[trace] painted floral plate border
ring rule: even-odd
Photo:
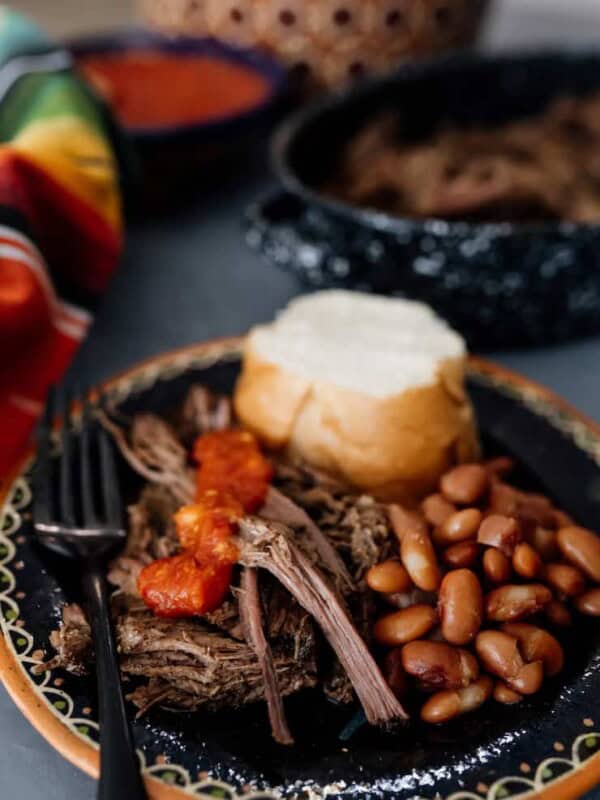
[[[34,639],[21,616],[19,602],[24,596],[20,588],[19,576],[25,565],[19,558],[20,531],[31,497],[26,476],[33,456],[29,453],[0,491],[0,677],[12,698],[34,727],[66,758],[93,777],[98,771],[97,722],[91,718],[91,709],[76,710],[73,698],[61,688],[62,679],[49,672],[36,677],[31,670],[44,658],[43,645]],[[600,782],[600,725],[597,732],[592,717],[582,716],[580,733],[570,742],[555,741],[553,753],[537,764],[521,763],[519,775],[502,776],[489,785],[481,783],[471,790],[461,790],[448,796],[446,800],[497,800],[517,796],[532,796],[553,800],[575,798]],[[600,466],[600,426],[586,418],[554,394],[522,377],[484,361],[472,358],[469,372],[473,379],[517,400],[543,418],[584,451]],[[239,360],[241,340],[236,338],[200,344],[147,360],[107,382],[106,388],[117,402],[164,381],[168,382],[192,369],[202,369],[221,362]],[[182,800],[186,797],[262,800],[280,796],[277,791],[240,791],[228,783],[212,778],[208,772],[194,777],[182,766],[171,763],[146,763],[144,752],[138,751],[150,796],[162,800]],[[325,794],[307,789],[302,796],[308,800],[336,794],[340,787],[331,786]]]

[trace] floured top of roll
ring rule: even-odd
[[[466,348],[465,341],[425,304],[401,299],[340,290],[330,290],[300,297],[292,301],[273,323],[253,329],[248,343],[252,350],[264,360],[311,380],[322,381],[375,397],[387,397],[410,389],[435,383],[440,361],[465,358]]]

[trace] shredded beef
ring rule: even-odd
[[[390,523],[386,507],[366,495],[358,496],[351,493],[347,487],[301,464],[281,461],[277,462],[276,479],[279,489],[307,511],[319,528],[345,560],[353,576],[355,591],[345,598],[349,612],[355,625],[365,641],[369,644],[375,610],[375,603],[372,593],[367,589],[364,578],[370,567],[386,559],[393,553],[396,541]],[[352,684],[340,662],[336,660],[325,674],[323,682],[323,690],[329,698],[339,703],[351,703],[354,694]]]
[[[243,568],[240,588],[238,592],[240,615],[245,636],[247,642],[252,648],[260,665],[263,678],[264,690],[273,737],[277,743],[290,746],[294,741],[289,729],[285,715],[282,697],[274,662],[273,653],[264,632],[257,572],[251,568]]]
[[[233,417],[230,397],[214,394],[204,386],[194,385],[189,390],[183,405],[180,417],[176,425],[176,431],[181,441],[189,447],[198,436],[209,432],[223,430],[231,426]]]
[[[240,523],[239,532],[240,561],[244,566],[261,568],[271,572],[312,616],[322,630],[343,666],[351,681],[368,719],[372,724],[385,724],[397,719],[403,719],[407,716],[404,710],[389,688],[362,638],[357,632],[337,596],[324,577],[310,562],[293,541],[293,535],[284,525],[246,516]]]
[[[264,613],[267,638],[272,642],[279,642],[280,646],[300,660],[314,657],[316,644],[314,626],[310,615],[300,606],[296,600],[281,584],[266,573],[262,573],[260,583],[261,597]]]
[[[117,631],[123,673],[151,678],[160,678],[164,689],[191,695],[185,707],[232,708],[265,699],[262,669],[253,649],[247,644],[209,630],[198,620],[160,620],[148,612],[146,614],[128,615],[118,621]],[[297,660],[285,650],[274,647],[273,662],[280,693],[284,696],[316,684],[316,664],[313,650],[312,657],[304,660]],[[141,707],[143,694],[134,692],[131,699]]]
[[[76,603],[63,607],[63,618],[59,629],[51,633],[50,641],[57,654],[49,661],[34,668],[36,673],[57,668],[63,668],[76,675],[85,675],[92,656],[91,630],[82,610]]]
[[[179,550],[179,546],[173,522],[173,515],[180,505],[176,497],[167,486],[149,484],[142,491],[137,503],[129,507],[129,523],[127,543],[123,552],[111,563],[108,578],[111,583],[127,593],[133,595],[137,594],[137,579],[144,566],[154,560],[172,555]]]
[[[285,743],[293,741],[285,720],[282,698],[294,692],[318,685],[316,621],[338,657],[319,665],[323,690],[338,702],[351,703],[355,690],[370,721],[383,724],[406,715],[389,689],[367,648],[374,609],[372,594],[365,590],[365,571],[389,555],[394,542],[385,508],[369,497],[358,496],[338,482],[305,466],[276,461],[276,481],[258,518],[245,518],[240,525],[242,580],[219,609],[198,619],[166,620],[152,615],[137,594],[137,579],[145,564],[179,551],[172,515],[182,503],[193,501],[194,488],[185,446],[198,434],[231,425],[230,402],[194,386],[174,428],[151,414],[135,418],[128,435],[110,419],[108,425],[131,466],[149,481],[129,511],[129,536],[125,550],[111,565],[109,578],[120,590],[111,599],[123,673],[145,680],[128,695],[142,713],[155,704],[191,709],[235,707],[266,699],[275,740]],[[82,675],[91,657],[90,631],[79,608],[66,607],[62,627],[50,638],[58,653],[47,668],[62,667]]]
[[[368,496],[354,494],[340,483],[325,477],[303,465],[286,463],[281,461],[277,464],[276,479],[279,489],[309,514],[312,520],[349,564],[355,580],[360,583],[369,567],[386,559],[392,551],[395,541],[385,506]]]
[[[354,590],[354,583],[342,559],[330,541],[321,531],[305,510],[276,488],[272,487],[268,491],[267,499],[260,511],[260,516],[271,521],[281,522],[300,534],[297,538],[297,543],[314,563],[319,564],[324,571],[330,576],[339,592],[344,594]]]
[[[373,566],[388,558],[393,552],[396,542],[392,532],[388,514],[385,506],[377,502],[370,497],[364,495],[357,498],[347,510],[339,526],[346,539],[350,541],[351,555],[355,579],[362,589],[366,572]]]
[[[128,437],[123,429],[104,413],[101,418],[102,423],[113,437],[121,453],[133,470],[151,483],[168,487],[180,504],[189,502],[194,497],[194,479],[187,462],[187,451],[177,437],[173,428],[162,419],[152,414],[141,414],[134,417]]]
[[[238,599],[232,597],[225,600],[220,607],[214,611],[203,614],[202,618],[206,623],[215,627],[226,633],[234,639],[241,641],[245,639],[240,618]]]
[[[405,138],[401,113],[385,112],[370,120],[349,142],[334,180],[325,190],[349,203],[376,208],[400,216],[458,218],[474,221],[514,221],[564,220],[585,223],[600,221],[600,160],[597,153],[600,140],[600,94],[585,97],[561,97],[540,114],[491,127],[482,125],[466,127],[447,125],[436,131],[426,140],[415,142]]]

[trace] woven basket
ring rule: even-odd
[[[383,72],[404,61],[425,56],[471,43],[479,25],[487,0],[139,0],[140,11],[146,22],[164,32],[194,36],[210,35],[229,42],[266,49],[297,70],[328,86],[338,86],[366,73]]]

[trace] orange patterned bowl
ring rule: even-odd
[[[162,31],[190,36],[212,36],[235,43],[266,48],[292,67],[315,78],[320,85],[337,86],[369,72],[384,72],[403,62],[469,44],[474,38],[489,0],[139,0],[138,5],[146,22]]]

